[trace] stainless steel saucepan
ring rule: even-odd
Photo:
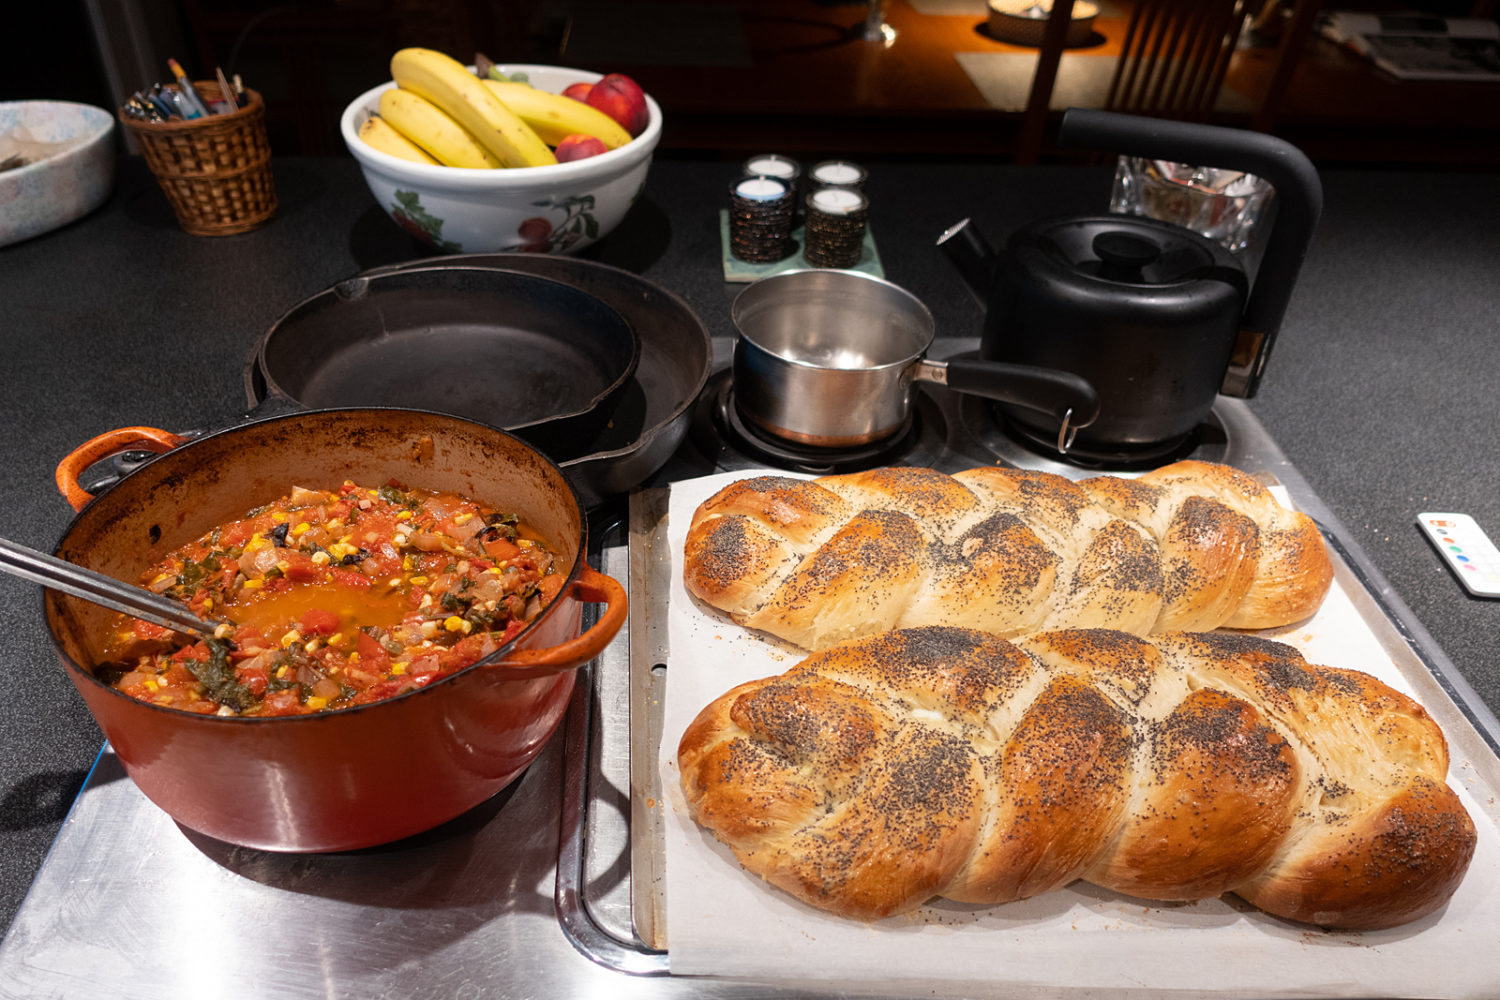
[[[816,447],[846,447],[880,440],[899,431],[907,418],[913,381],[925,381],[1046,413],[1060,423],[1058,450],[1065,451],[1077,430],[1098,417],[1098,396],[1088,381],[1076,374],[1032,366],[974,360],[933,361],[925,357],[935,335],[933,316],[923,303],[909,292],[885,280],[861,272],[813,269],[782,272],[759,280],[740,293],[731,309],[737,333],[733,364],[735,400],[743,416],[764,431],[785,440]]]

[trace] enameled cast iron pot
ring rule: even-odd
[[[391,481],[459,494],[520,514],[568,568],[564,589],[513,642],[464,670],[387,701],[322,714],[276,718],[205,717],[137,701],[97,680],[91,673],[112,612],[49,590],[44,600],[47,623],[63,665],[131,778],[151,800],[188,828],[237,845],[277,851],[332,851],[382,844],[427,830],[476,806],[517,778],[553,734],[569,702],[577,668],[597,655],[620,629],[627,610],[623,587],[586,565],[586,525],[579,504],[560,471],[537,451],[506,432],[454,417],[418,411],[374,408],[308,411],[251,422],[190,441],[152,428],[124,428],[95,438],[70,455],[58,468],[58,486],[80,512],[57,545],[58,557],[129,581],[177,546],[298,486],[335,489],[345,480],[378,485]],[[127,447],[164,452],[95,498],[79,486],[78,474],[96,460]],[[606,603],[595,625],[580,633],[583,602]]]

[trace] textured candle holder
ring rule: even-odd
[[[815,191],[806,197],[805,245],[803,252],[808,263],[816,267],[831,268],[850,268],[859,262],[867,225],[868,199],[863,193],[852,188],[834,187]]]
[[[790,242],[794,204],[789,183],[781,178],[763,176],[736,179],[730,186],[730,246],[732,254],[739,259],[753,263],[775,262],[789,256],[793,249]]]

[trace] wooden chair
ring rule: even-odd
[[[1212,114],[1243,26],[1266,0],[1134,0],[1115,71],[1103,103],[1105,109],[1134,114],[1191,121],[1206,121]],[[1035,162],[1040,152],[1073,0],[1053,0],[1018,140],[1016,160],[1023,163]],[[1314,26],[1321,0],[1294,0],[1290,24],[1279,45],[1271,81],[1255,106],[1250,127],[1267,132],[1287,89],[1300,52]]]
[[[1205,121],[1212,114],[1242,29],[1257,4],[1252,0],[1135,0],[1114,74],[1104,103],[1107,110],[1188,121]]]

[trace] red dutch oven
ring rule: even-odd
[[[229,843],[274,851],[335,851],[386,843],[432,828],[484,801],[517,778],[548,741],[566,711],[578,667],[595,657],[616,635],[626,616],[623,586],[586,565],[586,522],[574,493],[556,466],[531,447],[502,431],[462,419],[419,411],[372,408],[308,411],[241,424],[191,441],[154,428],[123,428],[94,438],[69,455],[56,470],[59,488],[79,512],[55,550],[62,559],[126,580],[204,531],[301,486],[334,490],[345,480],[378,486],[394,479],[407,485],[454,492],[520,515],[570,568],[562,591],[515,640],[464,670],[387,701],[314,715],[271,718],[202,716],[141,702],[105,685],[92,675],[112,612],[51,590],[45,591],[45,616],[61,661],[130,777],[145,795],[184,826]],[[78,476],[96,460],[132,448],[162,453],[95,497],[79,485]],[[593,627],[583,632],[580,612],[585,601],[606,604]]]

